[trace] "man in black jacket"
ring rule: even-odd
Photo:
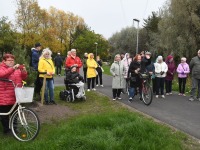
[[[57,53],[57,55],[54,59],[55,64],[56,68],[56,74],[60,76],[61,74],[62,67],[63,63],[63,60],[61,56],[60,57],[60,53]]]

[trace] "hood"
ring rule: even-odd
[[[129,53],[126,53],[123,59],[124,60],[128,59],[127,58],[127,55],[131,56],[130,55]],[[130,57],[129,56],[129,58],[130,58]]]

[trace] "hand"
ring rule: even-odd
[[[47,72],[47,75],[51,76],[53,73],[51,72]]]
[[[173,73],[170,74],[173,75]]]
[[[160,74],[163,75],[164,73],[165,72],[161,71]]]
[[[183,70],[181,73],[181,74],[185,74]]]
[[[150,56],[148,55],[145,56],[147,57],[145,58],[150,59]]]
[[[138,74],[138,70],[135,70],[135,73]]]
[[[154,74],[152,73],[154,72],[149,72],[150,75]]]
[[[13,66],[13,69],[16,69],[21,65],[17,64]]]

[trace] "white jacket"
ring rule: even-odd
[[[154,62],[155,71],[155,75],[156,77],[160,77],[161,78],[166,77],[166,74],[168,70],[168,67],[166,63],[164,62],[160,63],[156,62],[155,64]],[[162,75],[160,73],[161,71],[165,73]]]

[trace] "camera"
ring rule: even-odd
[[[23,65],[19,65],[18,69],[22,69],[26,66]]]

